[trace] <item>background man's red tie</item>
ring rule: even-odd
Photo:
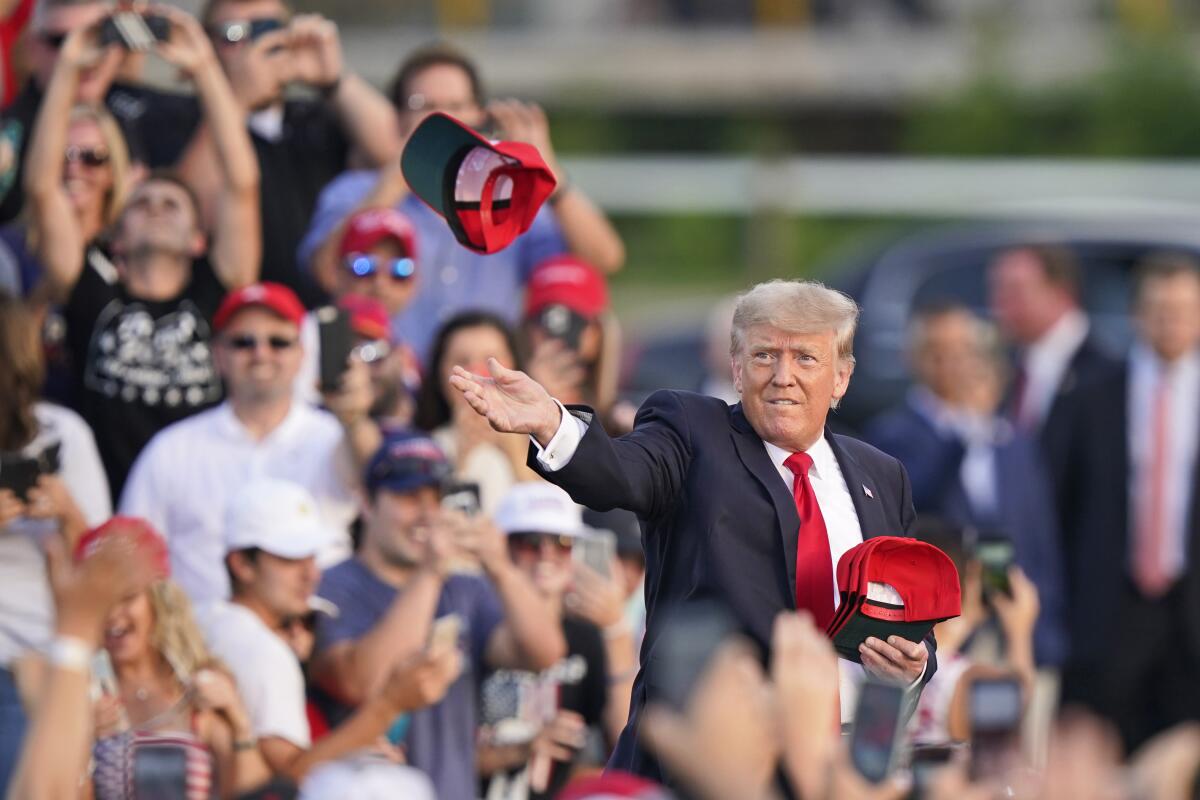
[[[815,623],[823,630],[827,627],[834,614],[834,601],[833,570],[827,529],[809,478],[809,473],[813,460],[807,453],[799,452],[788,457],[784,464],[794,474],[793,493],[800,521],[797,548],[796,579],[796,609],[808,609],[813,615]]]

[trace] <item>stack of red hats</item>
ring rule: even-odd
[[[961,614],[961,592],[957,570],[949,557],[935,546],[906,537],[881,536],[869,539],[847,551],[838,562],[837,581],[842,601],[826,631],[840,657],[860,663],[859,647],[870,636],[884,641],[895,634],[916,643],[922,641],[936,623]]]

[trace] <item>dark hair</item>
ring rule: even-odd
[[[1146,284],[1149,280],[1171,278],[1182,275],[1190,275],[1200,280],[1200,262],[1192,255],[1176,251],[1160,251],[1149,254],[1138,263],[1135,270],[1135,300],[1139,300]]]
[[[1006,253],[1028,253],[1037,261],[1045,279],[1048,283],[1066,290],[1072,297],[1078,298],[1082,279],[1079,263],[1073,252],[1068,248],[1059,244],[1033,243],[1007,249]]]
[[[449,403],[442,391],[440,378],[442,365],[450,339],[458,332],[469,328],[484,327],[494,329],[502,335],[514,360],[513,369],[522,369],[522,362],[514,332],[507,322],[495,314],[480,310],[470,310],[458,314],[446,321],[436,334],[428,363],[428,370],[419,390],[415,415],[415,426],[430,433],[451,420]]]
[[[34,409],[44,381],[45,370],[41,347],[40,333],[34,316],[21,300],[0,289],[0,400],[3,404],[0,408],[0,450],[18,450],[29,444],[36,436],[39,428]]]
[[[240,588],[241,586],[233,570],[230,565],[230,556],[236,553],[241,553],[250,564],[256,562],[261,549],[257,547],[250,547],[228,552],[223,561],[229,580],[231,589],[230,596],[235,597],[241,594]]]
[[[417,75],[432,67],[444,65],[458,68],[465,73],[469,81],[474,101],[480,106],[484,104],[485,96],[480,76],[477,67],[461,50],[446,42],[434,42],[420,47],[411,53],[399,66],[389,85],[388,97],[397,110],[404,111],[408,109],[409,87]]]

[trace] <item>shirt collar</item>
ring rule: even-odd
[[[834,453],[827,439],[823,436],[806,451],[813,460],[813,465],[810,469],[810,476],[820,479],[836,474],[837,465]],[[764,440],[764,444],[773,463],[778,470],[790,472],[784,463],[793,453]]]
[[[279,141],[283,137],[284,110],[281,104],[273,105],[250,114],[247,121],[249,128],[264,140],[274,143]]]
[[[1046,361],[1067,360],[1078,348],[1086,338],[1089,328],[1087,317],[1080,310],[1071,310],[1062,315],[1040,339],[1029,346],[1026,356],[1027,363],[1033,361]]]
[[[236,416],[229,401],[224,401],[215,410],[217,430],[220,434],[228,438],[254,444],[259,444],[287,437],[302,424],[305,413],[305,407],[304,403],[293,401],[286,416],[281,423],[261,440],[255,440]]]
[[[1187,380],[1195,377],[1200,370],[1200,348],[1195,350],[1168,366],[1144,342],[1136,341],[1130,351],[1131,368],[1134,374],[1146,379],[1156,379],[1168,370],[1170,380]]]

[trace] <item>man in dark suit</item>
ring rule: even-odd
[[[917,381],[904,404],[873,420],[864,433],[867,441],[902,461],[912,482],[914,506],[919,514],[934,514],[984,535],[1004,537],[1013,544],[1014,560],[1037,587],[1041,609],[1033,637],[1038,667],[1059,667],[1065,662],[1067,647],[1063,615],[1063,584],[1058,517],[1039,445],[999,414],[1006,369],[996,329],[961,304],[938,304],[919,309],[909,327],[909,355]]]
[[[1141,268],[1135,302],[1136,341],[1126,362],[1086,392],[1071,409],[1064,507],[1071,660],[1064,682],[1064,700],[1089,705],[1116,722],[1128,747],[1133,747],[1179,720],[1200,719],[1200,613],[1200,486],[1197,465],[1200,441],[1200,268],[1187,256],[1159,256]]]
[[[610,440],[587,408],[565,409],[527,376],[489,361],[490,379],[456,368],[451,382],[497,430],[528,433],[534,438],[529,464],[568,491],[577,502],[601,510],[618,506],[634,511],[642,521],[646,560],[647,629],[642,649],[642,669],[634,684],[630,719],[609,765],[660,779],[658,764],[639,748],[638,718],[643,706],[663,696],[651,678],[665,615],[674,608],[715,599],[731,609],[747,633],[765,648],[770,641],[772,621],[781,611],[806,608],[822,626],[835,608],[834,566],[843,553],[866,537],[908,533],[915,520],[908,480],[899,462],[867,445],[826,431],[826,416],[846,392],[853,367],[852,342],[858,307],[847,296],[811,282],[772,281],[755,287],[740,298],[734,315],[731,364],[741,403],[731,407],[721,400],[683,392],[658,391],[640,408],[633,433]],[[870,639],[861,648],[863,668],[874,675],[914,685],[931,677],[936,666],[932,636],[922,645],[891,636],[888,642]],[[855,664],[843,661],[843,710],[854,687]]]
[[[1073,254],[1061,246],[1033,244],[1002,251],[993,260],[988,271],[990,310],[1005,337],[1016,349],[1013,379],[1005,412],[1020,430],[1041,441],[1052,475],[1058,476],[1066,448],[1064,419],[1066,396],[1080,387],[1085,387],[1114,367],[1117,360],[1098,342],[1079,303],[1080,268]]]

